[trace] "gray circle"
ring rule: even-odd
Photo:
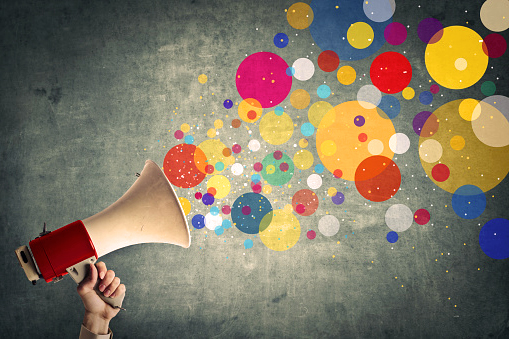
[[[318,224],[318,228],[321,233],[326,236],[332,236],[336,234],[339,230],[340,226],[340,222],[339,221],[335,216],[329,215],[325,215],[327,216],[324,216],[320,219]]]
[[[401,204],[396,204],[389,207],[386,212],[385,216],[385,220],[388,227],[392,230],[396,232],[402,232],[408,229],[412,225],[413,219],[413,214],[409,207],[405,205]]]

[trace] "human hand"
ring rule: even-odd
[[[92,332],[99,334],[107,334],[110,320],[117,315],[119,311],[103,301],[98,295],[94,289],[99,277],[99,290],[105,297],[114,297],[125,293],[126,288],[124,284],[120,284],[120,280],[112,270],[107,270],[106,266],[104,262],[99,262],[96,264],[90,264],[89,272],[87,276],[78,286],[77,290],[83,302],[85,309],[84,326]]]

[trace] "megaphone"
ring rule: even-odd
[[[95,263],[98,258],[118,249],[131,245],[143,243],[165,243],[178,245],[187,249],[190,245],[190,237],[188,224],[180,202],[172,186],[157,164],[148,159],[139,177],[123,196],[114,203],[102,211],[83,220],[76,221],[51,232],[46,231],[46,226],[38,237],[29,242],[29,246],[21,246],[15,250],[18,260],[28,279],[35,285],[36,281],[41,278],[47,282],[58,281],[68,274],[79,284],[85,277],[90,263]],[[105,297],[96,289],[99,296],[106,302],[114,307],[120,307],[124,296],[113,298]]]

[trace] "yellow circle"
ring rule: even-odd
[[[299,2],[294,4],[288,9],[287,14],[287,20],[290,25],[291,26],[296,29],[303,29],[308,28],[311,24],[313,20],[314,16],[311,8],[307,3]]]
[[[182,132],[186,133],[190,131],[190,127],[189,124],[185,123],[183,124],[182,124],[180,128]]]
[[[342,66],[342,67],[338,69],[337,76],[338,81],[342,84],[345,85],[349,85],[353,83],[355,81],[356,77],[356,72],[354,68],[350,66]]]
[[[332,140],[326,140],[321,143],[320,148],[321,152],[326,156],[331,156],[335,154],[337,149],[336,143]]]
[[[287,213],[291,213],[293,212],[293,208],[291,204],[286,204],[283,209],[284,212]]]
[[[261,222],[261,225],[267,224],[271,220],[267,227],[259,233],[260,238],[264,245],[275,251],[284,251],[289,249],[296,244],[300,237],[301,229],[299,221],[292,213],[288,213],[283,210],[275,210],[264,216]]]
[[[461,150],[464,148],[465,144],[465,139],[461,136],[457,135],[453,137],[452,137],[450,141],[450,145],[452,149],[457,150]]]
[[[272,191],[272,187],[269,185],[264,185],[262,189],[263,193],[268,194],[270,194]]]
[[[265,141],[270,144],[275,145],[279,145],[284,143],[288,141],[291,137],[294,129],[293,122],[289,115],[283,112],[279,117],[273,110],[265,115],[263,117],[260,121],[259,128],[260,134]]]
[[[208,165],[214,166],[214,172],[210,173],[211,175],[220,173],[223,170],[219,171],[215,168],[216,162],[221,162],[224,164],[224,168],[235,163],[235,158],[231,155],[226,157],[223,155],[223,151],[226,147],[224,143],[216,139],[208,139],[197,145],[204,153],[206,157],[207,161],[206,161]]]
[[[307,107],[309,105],[310,101],[310,95],[306,90],[302,89],[297,89],[292,92],[292,93],[290,97],[290,102],[293,107],[297,109],[303,109]]]
[[[433,79],[439,84],[447,88],[454,89],[463,89],[471,86],[481,79],[487,68],[489,57],[483,52],[483,40],[481,36],[471,29],[463,26],[450,26],[443,29],[440,34],[444,33],[438,42],[427,45],[425,53],[425,62],[427,70]]]
[[[208,78],[205,74],[202,74],[198,76],[198,79],[199,83],[204,84],[207,82]]]
[[[223,121],[219,119],[217,119],[216,121],[215,119],[214,125],[215,129],[221,129],[223,126]]]
[[[330,187],[327,192],[328,194],[328,196],[332,197],[337,193],[337,189],[333,187]]]
[[[308,145],[308,140],[303,138],[304,139],[300,139],[299,142],[299,147],[304,148],[306,148]]]
[[[411,100],[415,95],[415,93],[414,89],[410,87],[406,87],[402,92],[403,98],[407,100]]]
[[[297,152],[296,152],[293,158],[294,165],[299,169],[304,170],[308,169],[309,168],[313,165],[314,159],[313,154],[310,152],[306,150],[301,150]]]
[[[370,46],[373,41],[374,37],[374,32],[370,25],[364,22],[356,22],[350,26],[347,32],[347,39],[351,46],[357,49],[364,49]]]
[[[181,197],[178,198],[183,211],[185,215],[188,215],[190,213],[191,209],[191,205],[188,199]]]
[[[311,105],[311,106],[308,111],[308,117],[309,121],[314,127],[318,127],[322,119],[333,107],[330,103],[323,101],[319,101]]]
[[[238,113],[240,118],[245,122],[252,123],[258,120],[262,115],[263,110],[261,105],[258,100],[253,98],[249,98],[244,100],[239,104],[238,109]]]
[[[472,121],[476,119],[480,116],[480,109],[479,102],[478,100],[469,98],[470,99],[465,99],[460,102],[458,109],[459,113],[462,118],[467,121]]]
[[[209,129],[207,132],[207,136],[210,138],[214,138],[216,135],[216,130],[214,129]]]
[[[231,190],[231,186],[230,182],[225,176],[221,175],[214,175],[208,180],[207,185],[207,189],[212,188],[212,187],[216,189],[216,193],[214,197],[216,199],[221,199],[227,196]]]

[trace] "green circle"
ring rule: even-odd
[[[481,92],[486,96],[491,96],[495,94],[496,90],[496,85],[491,81],[485,81],[481,86]]]
[[[262,161],[263,169],[261,173],[263,177],[270,185],[277,186],[283,185],[290,181],[293,176],[294,172],[294,165],[292,160],[287,154],[282,154],[282,158],[278,160],[274,158],[274,154],[272,153],[266,156]],[[280,169],[280,165],[284,163],[288,163],[288,168],[285,172]]]

